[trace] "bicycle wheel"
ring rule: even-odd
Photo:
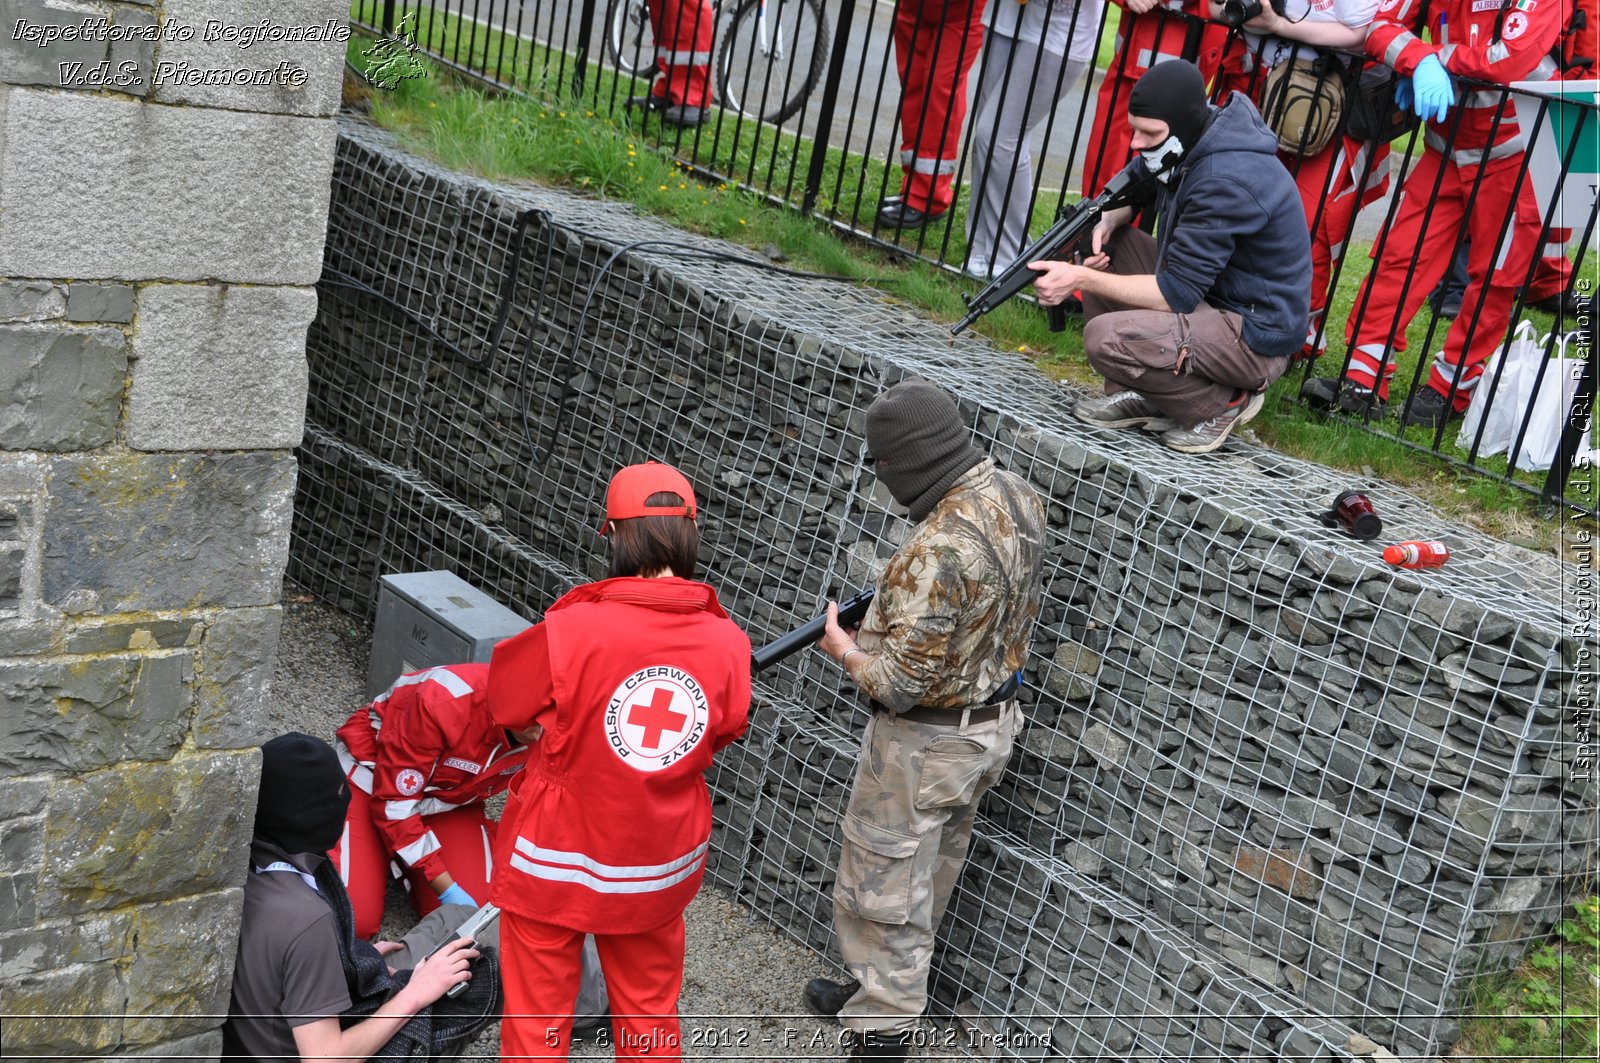
[[[782,122],[800,109],[821,78],[828,54],[829,33],[819,0],[744,0],[728,21],[716,53],[717,89],[721,106],[774,123]]]
[[[656,45],[646,0],[609,0],[605,17],[606,49],[611,61],[620,72],[633,77],[650,78],[656,69]]]

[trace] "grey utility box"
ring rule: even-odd
[[[368,699],[384,691],[401,674],[438,665],[489,661],[494,644],[531,626],[528,621],[447,570],[386,575],[381,578],[367,686]]]

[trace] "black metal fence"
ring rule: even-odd
[[[1587,429],[1594,397],[1596,176],[1600,161],[1595,92],[1558,80],[1512,88],[1455,80],[1456,102],[1445,122],[1425,130],[1399,123],[1385,69],[1360,57],[1251,36],[1162,7],[1137,16],[1097,0],[991,0],[987,6],[912,0],[657,0],[655,20],[645,0],[447,0],[423,5],[357,0],[352,19],[372,33],[398,35],[453,71],[501,89],[579,97],[598,110],[628,114],[691,169],[809,213],[875,244],[981,278],[1003,267],[1066,205],[1098,190],[1128,160],[1127,95],[1140,73],[1167,55],[1192,59],[1208,74],[1216,99],[1238,90],[1254,98],[1279,133],[1284,164],[1294,171],[1313,238],[1312,320],[1300,371],[1283,386],[1337,418],[1589,514],[1600,514],[1600,478]],[[1560,75],[1549,59],[1529,80]]]

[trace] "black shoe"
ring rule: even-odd
[[[1338,401],[1340,411],[1351,416],[1363,416],[1375,419],[1381,419],[1387,415],[1387,405],[1385,400],[1377,396],[1373,389],[1346,380],[1341,382]]]
[[[1300,389],[1300,397],[1313,409],[1324,411],[1331,410],[1339,396],[1339,380],[1313,376],[1306,379]]]
[[[1581,298],[1573,289],[1569,288],[1543,299],[1527,304],[1531,308],[1546,312],[1569,321],[1576,319],[1582,311]]]
[[[841,1038],[841,1046],[847,1050],[847,1059],[906,1059],[909,1053],[912,1034],[883,1034],[872,1031],[862,1033],[847,1029]]]
[[[923,211],[908,205],[899,197],[892,197],[883,201],[877,216],[878,223],[881,227],[904,230],[909,229],[918,229],[942,216],[944,212],[932,213]]]
[[[641,110],[647,113],[663,111],[668,105],[667,99],[662,96],[649,95],[629,98],[625,104],[625,110]]]
[[[661,119],[663,123],[686,128],[696,127],[704,123],[710,115],[706,109],[684,105],[670,105],[661,110]]]
[[[809,1010],[820,1016],[835,1019],[842,1008],[861,988],[860,982],[853,979],[846,982],[839,982],[819,977],[806,982],[803,992],[804,1002]]]
[[[1419,425],[1435,430],[1457,415],[1448,397],[1429,386],[1424,386],[1412,396],[1406,405],[1403,417],[1403,425],[1408,426]]]
[[[1375,419],[1386,416],[1386,401],[1376,396],[1373,390],[1344,379],[1337,380],[1329,378],[1309,377],[1302,383],[1299,396],[1312,408],[1321,411],[1330,411],[1336,406],[1345,414],[1355,416],[1367,416]]]

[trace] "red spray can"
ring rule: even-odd
[[[1406,541],[1386,547],[1383,556],[1385,562],[1399,567],[1412,569],[1441,567],[1450,557],[1449,551],[1444,543],[1436,541]]]

